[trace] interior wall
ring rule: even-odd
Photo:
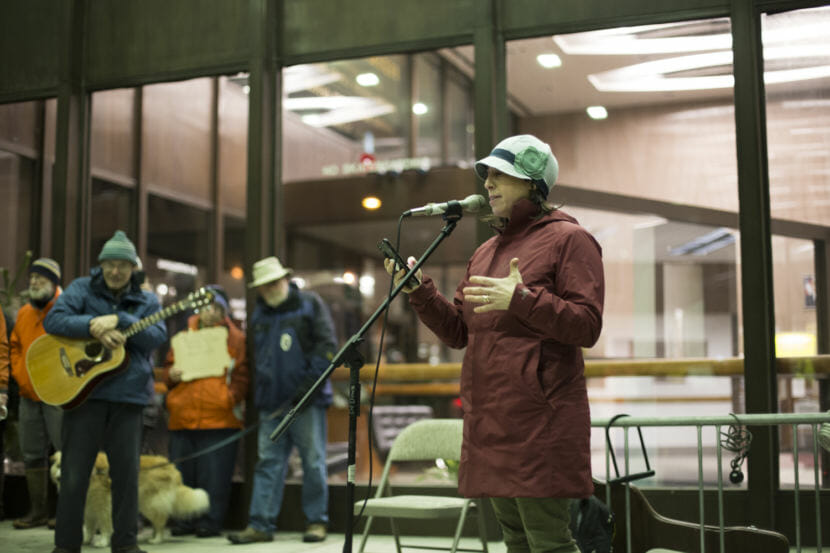
[[[559,183],[578,187],[736,212],[738,204],[734,111],[732,105],[718,104],[655,106],[611,110],[607,120],[593,121],[583,112],[526,117],[519,120],[519,132],[533,134],[549,143],[560,164]]]

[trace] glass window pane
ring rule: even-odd
[[[399,160],[408,157],[408,133],[410,113],[408,65],[406,56],[394,55],[284,67],[283,131],[285,139],[283,145],[283,179],[287,182],[325,176],[345,175],[366,172],[366,166],[373,161]]]
[[[208,245],[208,235],[209,213],[205,210],[154,195],[148,195],[148,219],[147,258],[144,262],[144,268],[149,282],[165,306],[180,300],[199,287],[206,283],[209,250]],[[173,335],[186,327],[187,317],[191,312],[183,312],[167,320],[168,336]]]
[[[51,164],[45,159],[42,170],[38,162],[42,157],[43,143],[54,139],[54,128],[48,125],[46,107],[55,100],[46,100],[4,104],[0,105],[0,234],[3,238],[4,246],[0,248],[0,266],[8,270],[10,278],[14,278],[16,270],[22,265],[26,251],[31,250],[35,258],[41,256],[45,250],[42,243],[41,220],[39,214],[44,200],[41,196],[42,184],[39,180],[42,174],[44,180],[51,180]],[[22,282],[16,282],[16,289],[27,287],[26,273],[22,274]]]
[[[770,191],[770,210],[773,218],[812,223],[826,227],[823,236],[805,237],[772,236],[776,357],[781,358],[802,357],[795,364],[795,374],[781,374],[778,381],[780,412],[814,412],[822,410],[820,381],[827,375],[816,375],[811,360],[818,352],[814,239],[826,239],[830,214],[830,78],[830,38],[826,31],[830,22],[830,6],[762,15],[762,32],[766,93],[766,106]],[[800,486],[812,487],[813,477],[812,433],[806,426],[795,435],[791,428],[783,428],[779,434],[781,487],[792,488],[798,469]],[[795,461],[795,446],[799,448],[799,463]]]
[[[208,265],[208,236],[209,214],[206,210],[149,194],[148,201],[148,226],[147,251],[152,255],[204,268]]]
[[[18,103],[0,104],[0,146],[14,151],[24,152],[31,155],[40,150],[39,139],[39,131],[37,124],[38,111],[42,105],[38,102],[32,101]]]
[[[441,107],[442,103],[440,61],[436,54],[426,53],[413,56],[414,69],[415,91],[412,107],[415,129],[415,157],[428,157],[431,165],[440,165],[442,152],[442,130]]]
[[[762,25],[765,69],[771,209],[772,217],[827,225],[830,220],[830,77],[830,33],[826,32],[830,24],[830,6],[762,16]]]
[[[450,69],[448,73],[446,102],[447,106],[449,133],[447,148],[447,159],[450,164],[456,164],[463,167],[470,166],[475,161],[473,114],[473,103],[471,94],[472,84],[466,77]]]
[[[3,238],[4,245],[0,250],[0,267],[7,268],[12,279],[23,261],[26,251],[31,249],[36,258],[41,254],[31,242],[32,206],[32,193],[35,187],[34,161],[23,156],[7,151],[0,144],[0,234]],[[18,282],[17,290],[29,285],[24,272],[22,279],[26,282]]]
[[[134,147],[134,113],[135,89],[120,89],[96,92],[92,94],[91,140],[90,147],[90,169],[91,175],[123,183],[133,183],[136,169]]]
[[[732,86],[731,37],[728,19],[709,20],[611,29],[508,42],[507,52],[509,97],[524,113],[517,130],[536,135],[550,144],[560,163],[560,184],[698,206],[737,211],[737,177]],[[702,51],[712,52],[710,57],[696,56]],[[558,58],[560,65],[550,61]]]
[[[142,178],[149,190],[169,195],[174,191],[176,195],[204,202],[210,202],[210,174],[211,138],[210,131],[212,96],[212,78],[204,78],[186,81],[151,85],[144,87],[143,98]]]
[[[245,239],[246,227],[244,218],[227,215],[223,217],[223,266],[220,272],[220,283],[225,289],[231,299],[231,307],[234,319],[241,322],[246,319],[245,301],[247,289],[245,276],[249,270],[245,265],[244,253],[245,249]]]
[[[110,239],[116,230],[123,230],[135,243],[136,237],[136,226],[133,215],[134,211],[131,207],[134,200],[134,190],[98,179],[93,179],[92,186],[91,212],[95,214],[91,219],[91,239],[90,256],[92,265],[96,264],[97,257],[106,241]]]
[[[246,212],[247,146],[248,114],[249,106],[246,75],[229,78],[224,76],[219,79],[218,125],[219,145],[218,173],[221,209],[230,211],[239,216],[243,216]]]
[[[740,309],[737,217],[725,219],[724,226],[699,224],[695,208],[715,208],[737,214],[738,206],[730,24],[726,18],[619,28],[512,41],[507,44],[508,100],[515,113],[516,132],[533,134],[549,143],[560,164],[559,183],[548,196],[594,235],[603,248],[606,289],[603,331],[597,344],[585,352],[589,359],[631,359],[632,376],[613,376],[614,368],[589,374],[589,394],[593,417],[610,417],[620,412],[646,416],[659,415],[718,414],[733,411],[741,394],[742,382],[727,376],[670,376],[664,363],[649,364],[648,359],[736,359],[742,352]],[[695,433],[664,429],[643,431],[657,477],[639,483],[647,486],[671,476],[673,483],[697,481]],[[596,474],[604,474],[604,436],[595,431],[592,448]],[[595,192],[572,195],[581,202],[570,205],[567,190]],[[668,204],[684,206],[681,217],[667,209]],[[657,212],[647,202],[651,200],[666,202]],[[633,459],[634,467],[642,466],[642,460]]]

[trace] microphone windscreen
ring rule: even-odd
[[[487,205],[487,201],[482,195],[476,194],[475,195],[471,195],[466,198],[461,202],[464,206],[465,210],[471,213],[476,213]]]

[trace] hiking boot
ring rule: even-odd
[[[325,540],[327,536],[327,529],[325,524],[319,523],[312,523],[307,527],[303,537],[303,542],[320,542]]]
[[[48,522],[48,513],[46,508],[47,490],[47,483],[46,479],[47,471],[46,467],[37,467],[35,468],[27,468],[25,474],[27,487],[29,495],[30,509],[27,515],[21,518],[14,520],[13,525],[15,529],[25,529],[46,526]]]
[[[170,531],[171,535],[176,537],[181,536],[190,535],[194,534],[194,528],[189,526],[178,525],[174,525]]]
[[[220,536],[221,534],[220,530],[210,527],[197,527],[195,531],[196,537],[201,538],[213,537]]]
[[[146,551],[139,548],[135,543],[131,545],[121,546],[111,548],[111,553],[147,553]]]
[[[48,522],[48,519],[46,515],[40,515],[36,513],[30,513],[30,514],[13,521],[13,527],[16,529],[27,529],[46,526]]]
[[[269,542],[273,541],[273,536],[270,532],[259,531],[249,526],[241,532],[228,534],[229,541],[234,544],[244,544],[260,542]]]

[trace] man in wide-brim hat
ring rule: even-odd
[[[249,286],[256,289],[259,295],[249,326],[254,345],[254,401],[261,421],[258,431],[258,454],[247,528],[242,532],[228,535],[229,540],[235,544],[272,541],[283,497],[285,466],[292,448],[298,447],[303,466],[302,506],[307,524],[303,538],[304,542],[317,542],[326,539],[328,520],[328,493],[325,449],[327,440],[326,409],[333,401],[330,381],[319,388],[276,443],[269,438],[283,417],[269,417],[276,410],[287,407],[310,387],[328,367],[336,349],[334,326],[328,308],[316,293],[301,290],[289,280],[292,270],[283,266],[278,258],[271,256],[256,262],[253,267],[253,278]]]

